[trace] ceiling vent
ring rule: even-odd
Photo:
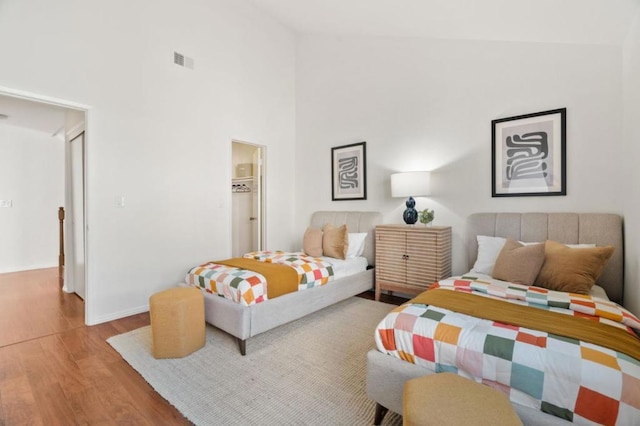
[[[180,66],[184,66],[185,65],[184,62],[184,55],[181,54],[177,52],[174,52],[174,63]]]
[[[191,69],[194,69],[194,62],[193,58],[188,57],[180,53],[176,52],[174,52],[174,64]]]

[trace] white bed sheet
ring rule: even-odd
[[[330,263],[333,267],[334,273],[334,279],[338,279],[361,272],[366,270],[368,266],[368,262],[366,257],[360,257],[348,258],[344,260],[330,257],[323,256],[321,259],[326,262]]]

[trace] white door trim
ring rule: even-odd
[[[84,197],[85,201],[84,223],[85,259],[85,269],[84,273],[86,286],[85,293],[85,322],[88,326],[92,324],[93,290],[89,279],[90,263],[88,226],[90,219],[86,206],[88,205],[87,189],[88,185],[87,178],[87,157],[88,147],[86,142],[89,131],[89,127],[91,110],[90,106],[76,102],[17,89],[0,86],[0,95],[9,96],[31,101],[82,111],[85,115],[85,146],[84,144],[85,151],[83,167],[85,171]],[[65,276],[67,273],[67,265],[65,265]],[[68,167],[67,163],[64,168]]]

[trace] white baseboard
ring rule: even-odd
[[[13,266],[5,268],[0,268],[0,273],[7,273],[27,271],[41,269],[53,268],[57,268],[58,264],[56,263],[54,264],[29,265],[17,266]]]
[[[88,326],[95,325],[123,318],[141,313],[148,312],[149,310],[149,304],[138,307],[112,313],[107,315],[101,316],[94,318],[86,318],[85,321]]]

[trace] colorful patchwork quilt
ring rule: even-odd
[[[295,269],[298,274],[299,280],[299,290],[307,289],[326,284],[334,278],[333,266],[329,263],[320,258],[306,255],[301,252],[267,251],[259,251],[245,254],[244,257],[264,262],[274,263],[286,265]]]
[[[207,262],[192,269],[188,272],[185,279],[188,284],[198,288],[207,293],[217,294],[228,299],[245,306],[256,304],[268,299],[267,295],[266,280],[263,275],[249,270],[217,264],[213,262]]]
[[[630,425],[640,424],[640,360],[611,349],[604,348],[591,343],[532,329],[482,319],[434,306],[414,303],[410,301],[389,313],[378,326],[375,335],[377,348],[382,352],[437,372],[450,371],[501,390],[512,401],[579,424]],[[478,304],[486,297],[590,319],[634,333],[640,331],[640,320],[625,309],[607,300],[581,295],[563,293],[490,279],[482,280],[467,276],[440,281],[436,287],[478,295]]]
[[[248,306],[268,300],[267,289],[267,281],[264,275],[247,269],[217,264],[213,262],[208,262],[191,269],[187,274],[185,279],[188,285],[200,288],[204,292],[217,294],[242,305]],[[298,291],[326,284],[334,278],[334,273],[332,265],[319,258],[315,258],[298,253],[279,252],[258,252],[248,253],[244,257],[261,261],[282,264],[294,268],[298,276]]]

